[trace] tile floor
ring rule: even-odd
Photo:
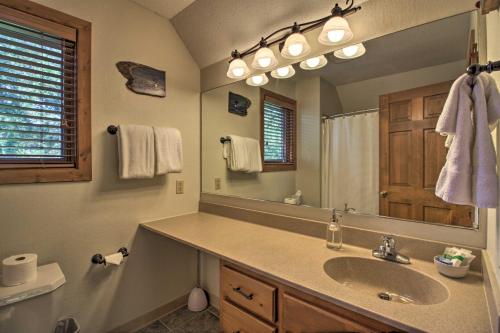
[[[187,307],[183,307],[165,316],[136,332],[137,333],[218,333],[222,332],[219,326],[218,310],[214,307],[210,307],[201,312],[192,312],[187,309]]]

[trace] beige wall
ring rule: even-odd
[[[487,250],[492,263],[496,270],[497,281],[500,283],[500,261],[499,257],[500,237],[500,214],[498,214],[497,209],[488,209],[487,232]],[[486,18],[487,24],[487,58],[491,61],[495,61],[500,60],[500,12],[499,10],[489,13]],[[492,134],[496,141],[497,153],[497,160],[500,161],[500,152],[498,149],[500,140],[498,129]],[[500,87],[500,72],[491,73],[496,80],[498,86]]]
[[[296,188],[301,190],[303,194],[304,204],[316,207],[320,207],[321,200],[320,147],[320,109],[321,101],[320,94],[321,90],[320,85],[320,77],[311,77],[297,82],[296,91],[298,113],[297,136],[297,157]]]
[[[139,222],[197,211],[199,192],[199,69],[170,23],[165,19],[128,0],[38,0],[43,4],[92,22],[92,124],[93,182],[14,185],[0,185],[0,257],[26,252],[38,252],[40,264],[59,262],[68,282],[54,293],[19,303],[11,307],[0,307],[0,332],[38,333],[53,332],[56,318],[66,315],[75,315],[82,327],[81,333],[101,333],[139,316],[188,292],[196,284],[196,252],[190,248],[139,229]],[[116,137],[105,133],[106,125],[127,123],[178,127],[182,133],[185,163],[183,173],[146,180],[119,181],[117,177]],[[128,91],[124,85],[125,80],[116,69],[115,63],[122,60],[135,61],[166,71],[167,95],[164,99],[138,95]],[[107,255],[122,246],[128,246],[132,254],[120,268],[97,267],[90,264],[91,255],[100,252]],[[185,195],[175,195],[175,182],[178,178],[185,181]]]
[[[336,87],[325,80],[321,78],[320,83],[320,112],[322,116],[326,115],[327,116],[337,114],[343,112],[341,102]]]
[[[341,101],[343,112],[351,112],[378,107],[379,105],[379,96],[385,94],[446,81],[450,80],[454,80],[464,72],[466,65],[465,60],[439,65],[433,66],[405,72],[347,84],[337,86],[337,90]]]
[[[232,172],[227,169],[225,160],[222,156],[222,146],[219,139],[230,134],[260,139],[260,88],[247,85],[244,81],[224,86],[202,94],[202,192],[225,194],[283,202],[283,198],[295,192],[295,171],[269,172],[247,174],[240,172]],[[228,97],[229,91],[245,96],[252,101],[247,116],[242,117],[228,112]],[[290,80],[271,80],[264,88],[295,99],[295,84]],[[221,190],[215,190],[215,178],[221,178]]]

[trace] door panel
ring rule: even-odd
[[[435,196],[434,191],[441,170],[446,160],[447,150],[444,145],[446,139],[434,131],[436,124],[445,102],[452,82],[446,82],[380,96],[380,195],[380,215],[437,223],[473,227],[473,207],[448,204]]]
[[[446,160],[447,149],[444,147],[446,138],[438,133],[436,133],[434,128],[430,129],[425,129],[424,132],[424,188],[434,190],[441,170]]]
[[[411,135],[411,131],[405,131],[403,132],[396,132],[388,134],[390,138],[389,147],[390,171],[389,175],[390,183],[391,185],[410,186],[411,175],[412,171],[411,166],[411,146],[412,142]]]

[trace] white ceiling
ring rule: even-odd
[[[170,19],[176,15],[196,0],[131,0],[153,11],[166,18]]]
[[[302,22],[317,19],[328,15],[336,2],[343,6],[344,0],[333,1],[328,0],[202,0],[197,0],[171,19],[172,23],[197,63],[202,68],[229,57],[232,50],[236,49],[243,50],[258,42],[261,37],[267,35],[284,26],[291,25],[295,21]],[[368,0],[355,0],[359,4]],[[144,2],[144,0],[134,0]]]

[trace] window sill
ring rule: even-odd
[[[90,168],[53,167],[45,168],[35,167],[29,168],[23,167],[25,168],[7,169],[0,169],[0,184],[17,184],[36,183],[59,182],[88,181],[92,181],[92,174]]]
[[[272,163],[264,163],[263,166],[263,172],[268,172],[287,171],[295,171],[296,169],[296,164]]]

